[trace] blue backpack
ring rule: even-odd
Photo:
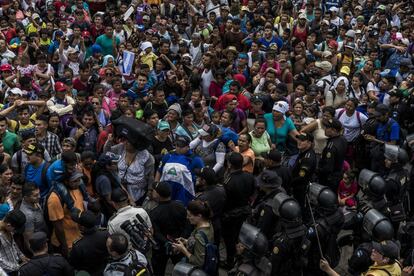
[[[202,268],[202,270],[208,274],[210,276],[214,276],[218,275],[219,261],[219,253],[217,245],[214,244],[209,241],[207,235],[202,231],[197,232],[200,234],[204,241],[205,245],[205,251],[204,264]]]

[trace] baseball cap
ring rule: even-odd
[[[171,196],[171,188],[168,182],[162,181],[158,183],[152,188],[162,197],[165,198],[167,198]]]
[[[252,102],[250,103],[263,103],[263,101],[260,97],[256,95],[256,96],[251,97],[250,101]]]
[[[321,62],[316,62],[315,65],[316,67],[329,72],[330,71],[332,70],[332,63],[328,61],[323,61]]]
[[[300,19],[307,19],[307,17],[305,13],[300,13],[298,17]]]
[[[312,134],[308,133],[301,133],[295,137],[302,141],[308,141],[313,142],[314,140],[314,136]]]
[[[282,158],[282,156],[281,152],[276,149],[273,149],[266,153],[264,153],[262,154],[263,158],[272,160],[272,161],[276,162],[280,162]]]
[[[67,51],[68,56],[70,54],[74,54],[79,53],[79,50],[75,49],[77,48],[69,47],[69,49]]]
[[[167,130],[170,130],[170,126],[168,122],[164,120],[161,120],[158,122],[157,129],[161,131],[169,129]]]
[[[60,82],[56,82],[54,86],[55,91],[60,92],[64,92],[66,91],[66,87],[64,83]]]
[[[332,128],[339,131],[342,129],[342,124],[338,119],[334,118],[330,119],[325,125],[326,128]]]
[[[289,110],[289,106],[287,102],[283,101],[277,101],[279,102],[275,102],[273,106],[272,110],[275,111],[282,113],[284,115]]]
[[[262,188],[276,188],[281,186],[282,184],[282,180],[275,171],[265,170],[257,177],[258,186]]]
[[[348,66],[342,66],[340,70],[340,73],[345,74],[347,76],[351,75],[350,74],[350,67]]]
[[[323,20],[322,20],[320,24],[323,25],[327,25],[328,26],[331,24],[325,19]]]
[[[384,104],[378,104],[375,109],[374,116],[381,116],[386,114],[389,113],[390,110],[388,106]]]
[[[152,48],[153,46],[151,42],[146,41],[142,43],[141,46],[141,50],[143,51],[147,49],[148,48]]]
[[[373,249],[385,257],[387,257],[393,260],[395,260],[399,258],[400,253],[400,249],[399,245],[395,242],[391,240],[384,240],[386,241],[379,242],[375,242],[375,241],[372,243],[373,247]]]
[[[345,35],[347,37],[354,38],[355,36],[355,31],[351,29],[347,31]]]
[[[351,42],[347,42],[345,46],[345,48],[354,49],[355,49],[355,43]]]
[[[38,143],[34,144],[30,144],[27,148],[23,149],[26,154],[31,155],[35,153],[39,153],[43,155],[45,150],[45,149],[42,144]]]
[[[65,143],[69,144],[73,147],[76,147],[76,142],[74,138],[70,137],[66,137],[65,139],[64,137],[62,144]]]
[[[116,203],[120,203],[128,200],[128,194],[121,188],[116,188],[112,191],[111,196],[111,200]]]
[[[23,96],[23,93],[21,89],[16,87],[14,88],[13,88],[8,92],[15,95]]]
[[[362,11],[363,9],[363,7],[359,5],[358,5],[354,8]]]
[[[216,125],[212,124],[204,124],[202,128],[198,130],[199,133],[202,137],[209,136],[209,135],[215,137],[217,134],[219,130],[219,129]]]
[[[205,167],[203,168],[197,172],[196,173],[197,176],[204,179],[207,183],[207,185],[211,185],[216,184],[217,180],[216,174],[214,170],[213,169],[208,167]]]
[[[111,152],[106,152],[106,153],[101,155],[98,160],[98,163],[103,166],[113,164],[111,163],[116,163],[120,161],[121,156]]]
[[[81,35],[83,38],[90,38],[91,35],[89,31],[83,31]]]
[[[12,71],[12,66],[9,64],[2,64],[0,67],[0,71],[4,72],[7,71]]]
[[[189,145],[191,141],[189,137],[185,136],[177,136],[176,140],[175,141],[176,147],[184,147],[189,146]]]
[[[336,13],[340,10],[336,7],[332,7],[328,10],[332,12],[336,12]]]

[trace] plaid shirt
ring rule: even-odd
[[[22,253],[13,239],[10,241],[3,232],[0,232],[0,267],[4,269],[7,272],[19,271],[18,270],[20,266],[19,264],[23,256],[23,254]]]
[[[37,141],[42,144],[48,152],[50,156],[52,159],[62,152],[62,149],[60,144],[59,137],[55,134],[48,131],[47,130],[46,138],[45,138],[42,140]]]

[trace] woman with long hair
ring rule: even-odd
[[[198,200],[194,200],[189,203],[187,209],[187,218],[190,223],[195,228],[188,239],[185,239],[181,237],[176,240],[172,245],[174,250],[183,254],[186,258],[188,263],[199,267],[203,267],[204,263],[205,255],[205,245],[207,242],[214,243],[214,231],[212,225],[210,221],[211,215],[211,210],[207,202],[205,202]]]

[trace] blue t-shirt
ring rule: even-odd
[[[272,143],[276,144],[278,150],[284,152],[286,149],[286,144],[288,136],[291,131],[296,129],[293,122],[290,118],[286,117],[284,124],[279,128],[275,128],[274,122],[273,115],[272,113],[268,113],[264,115],[264,119],[266,120],[266,129],[268,133],[270,136]]]
[[[272,36],[271,40],[269,41],[267,40],[263,37],[259,39],[259,43],[264,47],[267,49],[268,48],[269,48],[272,43],[275,43],[277,45],[279,52],[283,45],[283,41],[282,39],[278,37]]]
[[[28,164],[25,169],[25,180],[28,182],[32,182],[36,184],[36,185],[40,190],[40,196],[42,197],[46,196],[49,190],[49,186],[47,182],[42,181],[42,172],[45,165],[46,167],[46,163],[44,160],[43,162],[40,166],[36,168],[32,164]]]
[[[380,123],[378,124],[376,132],[376,138],[379,140],[387,142],[394,141],[399,141],[400,137],[400,127],[398,123],[393,119],[389,119],[389,120],[386,124]]]

